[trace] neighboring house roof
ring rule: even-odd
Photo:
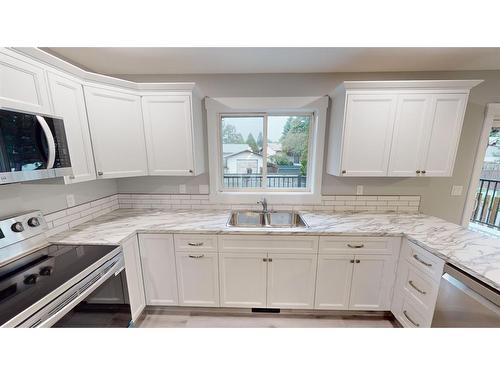
[[[250,150],[242,150],[244,151],[237,152],[229,155],[225,155],[224,157],[225,159],[236,156],[246,153],[255,155],[261,158],[262,158],[262,155],[255,153]]]
[[[223,144],[223,152],[224,156],[229,155],[247,150],[250,150],[248,144]]]

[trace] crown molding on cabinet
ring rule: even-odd
[[[452,89],[465,90],[469,90],[483,82],[485,80],[392,80],[388,81],[345,81],[331,93],[336,93],[339,88],[348,89],[410,89],[414,90],[423,89],[443,89],[448,90]]]

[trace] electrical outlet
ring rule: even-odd
[[[185,184],[180,184],[179,187],[179,193],[183,194],[187,192],[187,189]]]
[[[451,192],[451,196],[461,196],[463,191],[463,186],[457,185],[453,185],[452,188]]]
[[[363,195],[363,191],[364,187],[363,185],[357,185],[356,188],[356,195]]]
[[[66,195],[67,207],[72,207],[76,205],[75,198],[76,197],[72,194],[68,194]]]
[[[199,193],[202,194],[209,194],[209,187],[208,185],[200,184],[199,187]]]

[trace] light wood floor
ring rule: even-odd
[[[332,312],[321,313],[308,311],[283,311],[277,314],[269,313],[253,313],[249,310],[239,309],[156,308],[155,308],[148,308],[139,321],[136,326],[142,328],[351,328],[393,328],[398,326],[391,314],[377,313],[364,313],[353,315],[347,315],[346,313]]]

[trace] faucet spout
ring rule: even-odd
[[[262,211],[265,213],[269,212],[268,211],[268,204],[266,198],[263,198],[263,199],[257,202],[257,203],[262,205]]]

